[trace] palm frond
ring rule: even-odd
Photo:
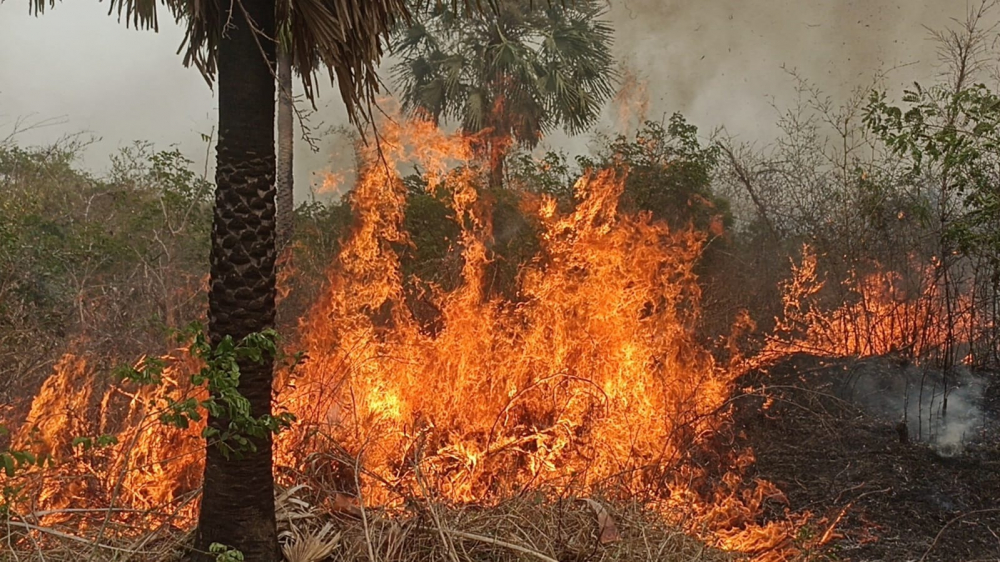
[[[399,23],[411,19],[408,0],[288,0],[277,9],[279,38],[270,37],[265,40],[279,40],[291,51],[294,65],[302,79],[306,97],[316,99],[318,71],[325,68],[338,87],[352,122],[357,123],[371,117],[371,104],[379,93],[380,83],[376,70],[383,54],[386,40]],[[159,30],[158,8],[166,8],[187,31],[178,52],[184,52],[184,65],[197,67],[210,85],[215,81],[216,59],[225,23],[224,14],[231,4],[226,0],[109,0],[109,14],[115,14],[130,27]],[[498,10],[500,0],[433,0],[434,5],[440,7],[450,4],[452,11],[458,12],[462,8],[468,13]],[[29,0],[29,13],[40,15],[55,6],[57,0]],[[417,0],[415,7],[420,10],[432,0]]]
[[[29,14],[37,16],[44,14],[46,8],[54,8],[55,0],[29,0]]]
[[[611,50],[613,31],[604,20],[608,9],[601,0],[499,0],[498,10],[472,20],[463,20],[460,15],[439,4],[413,13],[411,27],[401,27],[393,36],[393,53],[402,60],[394,68],[393,79],[400,88],[405,110],[430,111],[436,116],[455,116],[468,132],[489,128],[499,135],[510,134],[518,144],[534,147],[543,135],[560,125],[572,133],[583,132],[597,120],[604,105],[614,95],[617,73]],[[429,96],[431,85],[447,83],[446,97]]]

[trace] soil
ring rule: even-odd
[[[1000,560],[1000,434],[996,422],[1000,408],[1000,376],[984,377],[986,387],[977,398],[981,422],[965,432],[958,447],[920,441],[912,417],[905,429],[899,426],[900,419],[871,409],[871,390],[858,391],[858,376],[883,378],[883,388],[892,388],[914,368],[905,362],[884,357],[859,360],[833,359],[797,354],[746,374],[739,382],[740,391],[734,402],[734,422],[741,444],[752,448],[757,459],[751,476],[775,483],[787,497],[787,506],[774,502],[765,518],[782,519],[790,513],[811,513],[810,524],[803,532],[802,543],[816,545],[808,555],[817,559],[863,561],[949,561]],[[815,540],[829,533],[828,541]]]

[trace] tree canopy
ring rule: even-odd
[[[277,10],[277,30],[292,30],[286,35],[291,44],[293,64],[298,71],[307,97],[313,100],[317,92],[317,76],[324,67],[335,80],[352,122],[358,123],[371,115],[371,105],[379,91],[380,82],[376,71],[384,50],[384,39],[398,23],[410,17],[407,0],[367,0],[363,2],[338,2],[330,0],[297,0],[286,4],[287,9]],[[211,85],[216,79],[218,49],[223,32],[225,4],[199,0],[109,0],[109,14],[115,14],[130,27],[159,30],[161,6],[187,31],[178,51],[183,53],[185,66],[196,66]],[[56,0],[30,0],[30,11],[36,15],[55,5]],[[462,0],[466,9],[472,9],[472,0]],[[458,9],[459,2],[455,0],[451,7]]]
[[[453,7],[440,3],[415,12],[411,26],[401,26],[393,36],[392,51],[402,58],[393,69],[394,80],[399,86],[405,110],[424,114],[434,120],[456,120],[470,134],[490,129],[494,137],[506,137],[525,147],[535,147],[543,135],[561,127],[574,134],[587,130],[598,118],[605,102],[614,94],[616,75],[611,50],[613,31],[605,18],[606,4],[593,0],[542,3],[525,0],[503,0],[481,18],[467,20]]]

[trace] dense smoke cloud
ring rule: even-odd
[[[616,51],[648,84],[649,118],[656,119],[679,110],[704,131],[723,125],[742,140],[766,142],[774,133],[774,105],[784,107],[794,93],[793,82],[782,66],[795,69],[836,99],[869,80],[876,70],[908,65],[892,74],[886,85],[893,89],[918,79],[928,82],[934,77],[935,48],[925,27],[942,28],[950,18],[963,18],[968,6],[953,0],[812,0],[714,0],[708,3],[683,0],[611,0],[610,16],[616,29]],[[17,116],[65,117],[65,124],[24,134],[21,142],[41,144],[53,141],[61,134],[86,130],[103,139],[87,151],[84,164],[99,172],[107,167],[107,154],[135,139],[150,139],[162,148],[176,142],[200,167],[207,152],[199,134],[211,132],[215,110],[213,95],[196,71],[184,68],[175,52],[183,33],[166,20],[159,35],[124,28],[97,2],[64,2],[39,19],[28,16],[26,0],[12,0],[0,5],[0,137],[5,136]],[[348,141],[332,138],[315,153],[300,143],[296,165],[300,190],[312,179],[311,171],[348,166],[354,154]],[[347,121],[333,87],[326,87],[315,120],[328,128]],[[575,152],[586,151],[586,139],[556,135],[546,143]],[[611,111],[603,127],[611,129]]]

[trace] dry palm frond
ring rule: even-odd
[[[622,500],[541,501],[537,496],[514,498],[493,506],[454,506],[434,504],[438,522],[431,522],[424,509],[367,509],[368,528],[357,521],[321,512],[297,496],[306,488],[300,485],[278,494],[280,534],[283,554],[287,562],[318,562],[332,558],[344,562],[423,562],[448,559],[441,534],[446,535],[460,561],[487,560],[494,562],[533,562],[557,560],[589,560],[593,562],[730,562],[737,557],[708,547],[667,524],[661,514],[647,510],[638,502]],[[82,519],[51,529],[12,521],[6,522],[6,535],[0,532],[0,543],[10,551],[0,550],[0,560],[45,560],[49,562],[78,561],[80,544],[93,545],[95,537],[85,532],[101,523],[100,513],[87,520],[97,525],[81,525]],[[194,538],[190,531],[174,527],[148,531],[140,541],[130,537],[139,527],[132,522],[122,521],[123,526],[106,534],[92,560],[127,560],[131,562],[177,559]],[[617,531],[613,541],[602,536],[612,521]],[[428,506],[423,500],[411,505]]]
[[[332,523],[328,521],[321,526],[313,506],[308,502],[295,495],[308,489],[305,485],[296,485],[278,494],[275,499],[276,511],[280,530],[279,537],[283,554],[287,562],[318,562],[327,558],[339,545],[341,533],[335,531]]]
[[[635,501],[539,501],[537,497],[511,499],[491,507],[433,505],[437,520],[430,516],[430,506],[425,502],[415,502],[423,508],[405,512],[368,509],[369,523],[367,532],[361,525],[342,519],[342,535],[336,558],[347,562],[371,562],[370,552],[378,553],[377,559],[393,562],[421,562],[452,559],[449,553],[455,552],[461,562],[488,560],[495,562],[533,562],[557,560],[590,560],[594,562],[691,562],[697,560],[708,562],[729,562],[733,556],[712,549],[667,524],[661,514],[650,511]],[[615,536],[611,541],[607,528],[615,525]]]
[[[308,489],[308,487],[300,484],[287,489],[277,495],[275,499],[276,512],[279,523],[297,521],[314,517],[314,511],[312,506],[307,502],[295,496],[299,492]]]
[[[314,99],[316,93],[315,80],[319,70],[325,67],[336,82],[352,122],[358,123],[371,117],[371,105],[379,92],[380,82],[376,71],[384,50],[384,42],[399,22],[410,19],[410,3],[405,0],[289,0],[277,11],[277,29],[288,29],[294,65],[300,74],[307,98]],[[179,51],[184,52],[184,65],[196,66],[210,84],[215,81],[217,50],[222,37],[229,2],[206,0],[111,0],[109,12],[133,27],[157,30],[159,26],[158,7],[164,6],[187,31]],[[495,9],[499,0],[451,0],[452,6],[464,5],[466,11],[483,11],[487,5]],[[28,0],[31,13],[39,15],[56,4],[55,0]],[[241,13],[240,0],[235,0],[234,13]],[[420,0],[417,5],[428,2],[442,3],[442,0]]]
[[[319,562],[330,556],[340,543],[341,533],[335,531],[332,523],[328,522],[316,531],[299,531],[294,525],[291,530],[283,532],[282,554],[287,562]]]

